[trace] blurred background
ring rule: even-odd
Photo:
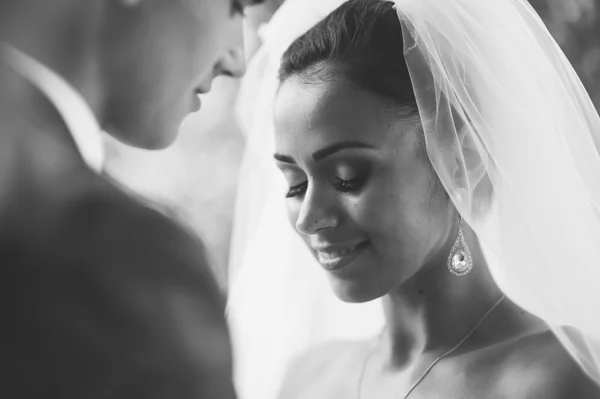
[[[183,125],[181,137],[175,145],[166,151],[152,152],[131,149],[107,137],[107,171],[120,182],[136,192],[173,209],[193,227],[203,238],[211,253],[216,274],[222,287],[226,290],[228,255],[239,170],[244,148],[244,136],[237,126],[233,110],[239,83],[229,78],[220,78],[215,81],[212,92],[203,98],[203,108],[199,113],[189,117]],[[573,65],[597,107],[600,111],[600,0],[530,0]],[[285,0],[267,0],[265,5],[249,10],[245,28],[247,58],[251,57],[260,45],[257,31]]]

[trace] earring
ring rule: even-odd
[[[457,236],[448,258],[447,263],[450,273],[456,276],[463,276],[469,273],[473,267],[473,263],[470,251],[463,234],[463,223],[462,218],[459,214],[459,226]]]

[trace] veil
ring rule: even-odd
[[[240,171],[229,266],[229,289],[228,316],[234,351],[234,378],[240,399],[271,399],[275,397],[289,361],[295,356],[316,343],[331,340],[352,340],[372,337],[383,328],[383,313],[378,301],[353,305],[343,303],[336,298],[315,260],[287,221],[284,198],[287,184],[273,162],[274,144],[274,129],[271,118],[271,109],[278,83],[278,72],[282,55],[295,39],[342,4],[346,0],[286,0],[267,24],[259,30],[263,44],[254,56],[242,81],[238,98],[237,111],[239,122],[246,139],[246,148]]]
[[[600,118],[579,78],[535,11],[525,0],[394,0],[404,35],[404,53],[418,105],[429,159],[456,208],[478,237],[493,276],[502,291],[519,306],[545,320],[563,345],[587,374],[600,384],[600,188]],[[230,317],[236,348],[253,345],[252,337],[244,334],[244,323],[275,325],[271,322],[284,314],[279,330],[263,331],[271,337],[289,342],[302,335],[304,345],[317,340],[310,332],[316,329],[338,333],[341,329],[335,313],[323,317],[324,308],[312,294],[320,277],[304,273],[304,280],[283,282],[277,278],[313,268],[307,251],[301,251],[286,222],[281,195],[285,187],[270,164],[273,147],[271,107],[275,92],[279,61],[286,48],[296,38],[343,2],[339,0],[289,0],[264,32],[264,46],[252,62],[240,95],[240,118],[249,143],[240,188],[232,250]],[[357,331],[367,333],[366,326],[378,330],[383,320],[371,307]],[[263,360],[279,356],[276,367],[281,367],[290,352],[281,355],[277,346],[262,353]],[[278,286],[280,293],[261,302],[256,300],[266,287]],[[289,318],[295,319],[294,329],[284,329]],[[275,303],[267,310],[260,307],[270,301]],[[244,377],[243,361],[238,376]],[[274,272],[265,272],[272,262]],[[281,313],[269,313],[276,306]]]
[[[535,12],[525,0],[395,0],[405,39],[404,50],[424,129],[428,155],[440,179],[460,213],[476,234],[482,246],[493,276],[504,293],[523,308],[545,320],[578,363],[596,382],[600,382],[600,293],[597,288],[600,279],[600,119],[588,95],[570,64]]]

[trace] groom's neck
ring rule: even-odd
[[[0,6],[0,41],[4,41],[37,60],[63,78],[82,95],[98,119],[101,114],[101,101],[102,97],[99,66],[100,39],[99,35],[102,18],[102,0],[52,0],[13,0],[8,3],[23,3],[11,6]]]
[[[85,165],[62,117],[48,99],[37,89],[14,72],[5,69],[0,77],[4,91],[1,93],[2,135],[1,150],[2,179],[0,183],[4,188],[11,187],[12,192],[18,192],[25,182],[39,186],[34,182],[39,182],[41,187],[47,184],[54,184],[62,179],[85,170]]]

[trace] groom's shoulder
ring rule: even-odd
[[[23,397],[45,396],[58,398],[57,392],[68,393],[59,397],[90,397],[90,392],[105,392],[108,387],[115,397],[132,397],[131,388],[139,381],[171,397],[185,391],[210,386],[209,380],[229,366],[229,345],[224,314],[224,300],[208,266],[201,242],[162,213],[143,204],[102,179],[89,176],[79,184],[72,183],[62,190],[38,191],[39,195],[25,195],[11,210],[19,212],[10,226],[0,224],[0,262],[5,272],[0,291],[8,311],[3,311],[11,344],[5,359],[13,366],[8,378],[14,383],[8,387]],[[143,387],[134,392],[146,393]]]
[[[58,269],[69,267],[93,273],[97,270],[103,273],[134,274],[157,277],[157,274],[165,274],[160,278],[179,279],[188,274],[188,281],[205,280],[206,285],[214,285],[203,243],[197,236],[158,208],[142,201],[112,182],[99,176],[93,176],[71,185],[71,189],[60,195],[48,194],[39,199],[35,207],[37,216],[29,218],[28,226],[29,232],[20,239],[42,256],[55,260]]]
[[[117,256],[133,255],[138,259],[149,255],[158,256],[157,252],[179,257],[186,254],[196,261],[204,260],[206,254],[202,241],[188,228],[170,214],[168,210],[125,190],[112,182],[101,179],[96,184],[72,199],[65,206],[65,219],[74,236],[83,234],[92,250],[102,253],[111,250]]]

